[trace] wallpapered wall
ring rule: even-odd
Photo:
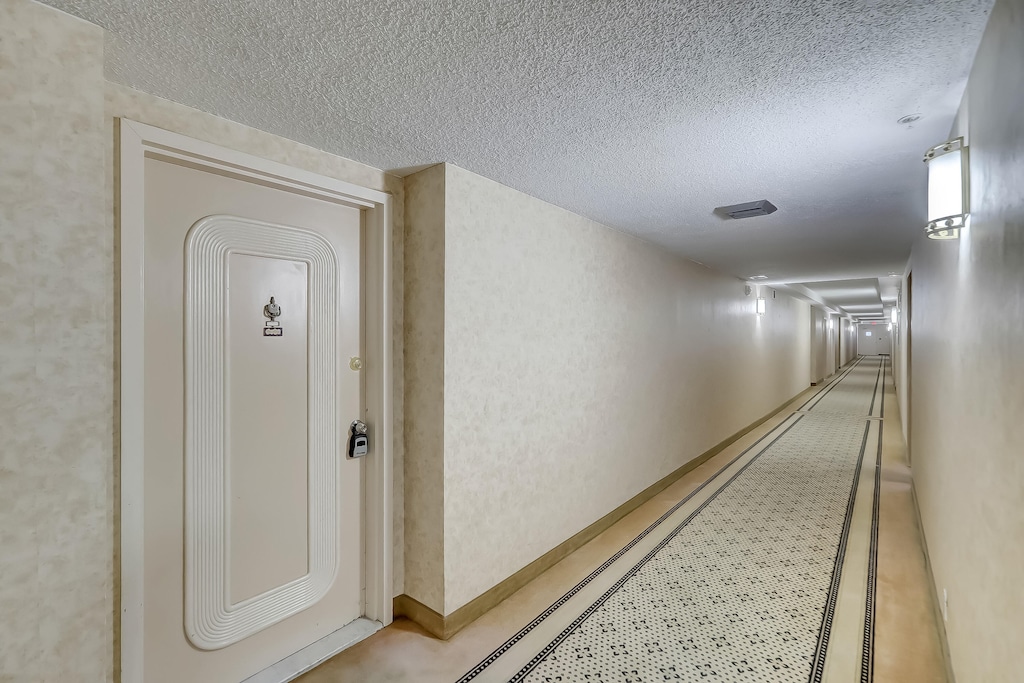
[[[405,592],[438,612],[443,612],[444,578],[444,513],[442,492],[444,485],[444,345],[444,208],[445,166],[440,164],[405,178],[407,258],[405,264],[406,292],[406,353],[404,370],[407,404],[416,407],[407,411],[405,438],[407,449],[406,467]]]
[[[443,449],[443,486],[410,476],[406,484],[419,501],[443,502],[443,527],[432,534],[443,543],[443,565],[430,567],[444,592],[410,596],[447,615],[666,475],[807,388],[809,381],[809,306],[769,291],[766,317],[755,315],[755,294],[746,295],[743,282],[669,254],[649,244],[459,168],[444,165],[443,230],[435,224],[431,244],[407,253],[411,269],[426,273],[414,262],[443,256],[443,269],[434,267],[431,276],[443,278],[443,348],[430,355],[411,351],[419,341],[408,337],[407,376],[420,364],[444,369],[443,439],[431,447]],[[435,198],[422,207],[412,194],[406,206],[411,226],[420,211],[437,211]],[[412,432],[406,441],[410,460],[424,455]],[[408,399],[409,418],[426,405],[410,393]],[[419,513],[407,506],[407,518]]]
[[[965,135],[970,149],[971,223],[956,242],[933,242],[922,235],[912,251],[913,292],[910,307],[904,279],[904,326],[909,311],[912,351],[909,382],[900,377],[905,423],[909,387],[912,468],[926,540],[939,598],[945,588],[948,596],[946,629],[953,669],[958,681],[1010,682],[1020,680],[1024,664],[1024,593],[1020,586],[1024,554],[1024,456],[1024,367],[1020,347],[1024,334],[1024,118],[1024,0],[999,0],[992,11],[951,137]],[[901,336],[901,372],[906,375],[906,329]]]
[[[394,357],[399,371],[403,362],[403,181],[385,172],[105,81],[103,74],[103,30],[30,0],[6,0],[0,4],[0,237],[0,290],[11,305],[0,323],[0,413],[0,560],[0,681],[96,682],[113,680],[117,652],[115,631],[117,484],[114,174],[115,117],[126,117],[227,147],[394,194]],[[404,566],[402,440],[395,444],[395,593],[402,592]],[[397,370],[394,393],[396,434],[403,430],[403,374]]]
[[[25,0],[0,2],[0,293],[4,302],[0,338],[0,560],[0,681],[106,681],[112,677],[114,408],[113,401],[113,243],[104,196],[104,151],[108,142],[103,119],[103,35],[101,29]]]

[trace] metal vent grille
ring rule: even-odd
[[[777,211],[777,207],[767,200],[758,200],[760,201],[749,202],[716,208],[715,213],[727,216],[733,219],[739,219],[767,215]]]

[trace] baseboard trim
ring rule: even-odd
[[[947,683],[956,683],[956,678],[954,673],[945,624],[942,613],[942,608],[928,548],[926,535],[921,515],[915,483],[911,474],[911,492],[914,511],[920,534],[928,580],[932,589],[930,593],[935,622],[938,630],[939,639],[946,670]]]
[[[684,476],[712,458],[749,433],[803,398],[812,389],[806,389],[757,420],[733,434],[655,483],[473,600],[448,615],[442,615],[408,595],[402,594],[394,598],[394,616],[403,616],[418,624],[429,633],[443,640],[448,639],[572,553],[587,543]]]
[[[393,607],[393,614],[395,618],[402,616],[416,623],[429,633],[443,640],[450,638],[457,631],[451,630],[451,625],[447,625],[445,617],[407,594],[400,594],[394,598]],[[452,619],[454,613],[447,618]]]

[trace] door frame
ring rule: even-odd
[[[913,365],[912,359],[913,351],[912,337],[913,333],[913,274],[912,270],[907,273],[906,280],[906,304],[902,322],[905,333],[901,341],[905,348],[905,360],[904,377],[906,401],[905,418],[907,457],[908,463],[912,463],[913,459],[912,442],[912,428],[913,424],[912,403],[913,385],[912,381]]]
[[[836,314],[834,318],[830,315],[830,322],[834,324],[834,328],[830,328],[833,337],[834,347],[834,368],[837,373],[842,366],[841,357],[841,351],[842,329],[843,321],[841,316]]]
[[[119,118],[115,215],[120,256],[120,324],[118,344],[120,395],[119,529],[120,541],[119,641],[121,683],[143,683],[144,516],[144,271],[145,159],[148,154],[175,159],[190,166],[355,206],[363,211],[362,283],[363,335],[364,353],[369,357],[362,370],[367,423],[376,437],[372,453],[364,459],[363,499],[364,581],[363,616],[384,626],[392,622],[393,589],[392,544],[393,457],[392,366],[392,197],[388,194],[253,156],[135,121]]]

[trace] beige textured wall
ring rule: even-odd
[[[754,315],[754,297],[744,295],[744,283],[667,253],[651,245],[451,165],[444,166],[444,232],[434,237],[443,241],[444,266],[443,525],[443,613],[451,613],[672,471],[805,389],[809,382],[809,306],[782,295],[769,300],[765,318]],[[411,340],[406,373],[413,375],[412,365],[439,361],[413,350]],[[415,206],[409,205],[410,225],[418,225]],[[410,433],[409,453],[418,447]],[[418,513],[407,505],[407,519]]]
[[[49,681],[94,683],[113,680],[116,656],[115,614],[116,574],[116,350],[114,191],[114,117],[122,116],[394,195],[395,429],[403,430],[403,180],[371,167],[104,81],[102,29],[28,0],[3,0],[0,4],[0,291],[9,305],[0,328],[0,414],[0,560],[0,682]],[[395,593],[402,593],[404,562],[403,443],[395,443]]]
[[[0,1],[0,294],[4,302],[0,333],[0,545],[0,682],[77,681],[92,683],[111,680],[113,668],[113,369],[113,236],[106,219],[104,196],[103,39],[100,29],[28,0]]]
[[[971,224],[959,241],[946,243],[920,239],[913,248],[912,393],[912,464],[925,534],[938,592],[948,589],[947,631],[954,672],[961,683],[1020,681],[1024,665],[1024,590],[1021,585],[1024,548],[1024,369],[1021,350],[1024,339],[1024,117],[1024,0],[997,0],[970,77],[956,134],[967,133],[971,157]]]
[[[406,317],[405,336],[407,352],[405,364],[406,392],[406,492],[406,547],[405,592],[438,613],[444,612],[444,545],[444,435],[443,431],[445,287],[444,216],[445,168],[441,163],[405,178],[406,224]]]

